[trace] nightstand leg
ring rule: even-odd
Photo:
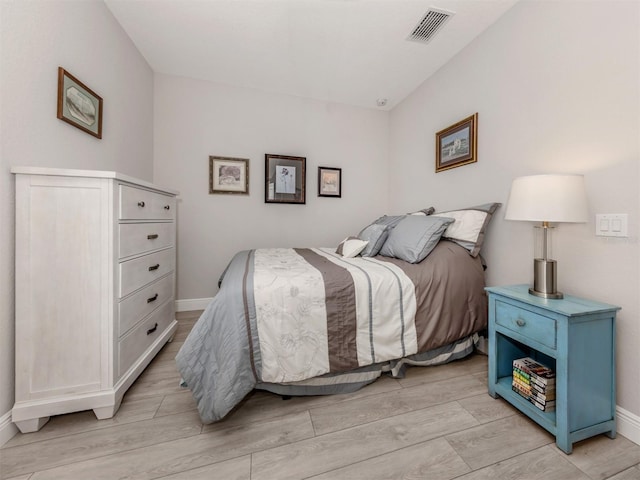
[[[567,454],[571,454],[572,452],[572,443],[565,437],[561,435],[556,436],[556,443],[557,447],[565,453]]]

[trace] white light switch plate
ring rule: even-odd
[[[628,237],[628,214],[596,214],[595,228],[596,232],[595,231],[596,236],[621,237]]]

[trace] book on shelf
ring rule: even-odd
[[[545,402],[555,400],[555,391],[541,392],[531,388],[530,392],[530,396],[538,401],[543,402]]]
[[[555,401],[549,401],[542,403],[530,398],[529,401],[535,406],[539,409],[546,412],[554,411],[556,402]]]
[[[512,390],[516,393],[522,397],[526,400],[529,400],[530,397],[528,393],[521,390],[518,386],[514,385],[512,385]]]
[[[522,358],[513,360],[513,367],[521,372],[528,374],[531,380],[542,385],[555,384],[555,372],[549,368],[543,365],[529,357]]]
[[[529,382],[522,380],[522,379],[515,376],[514,376],[512,380],[513,383],[516,383],[523,386],[530,390],[532,387],[532,386]]]
[[[531,390],[525,386],[522,385],[517,383],[512,383],[512,387],[516,388],[525,395],[529,396],[527,397],[531,396]]]
[[[540,388],[544,388],[553,387],[555,386],[555,379],[547,379],[547,381],[544,381],[536,377],[531,376],[530,380],[532,384],[536,385]]]
[[[512,390],[524,399],[530,402],[536,407],[541,410],[547,412],[554,411],[556,402],[553,400],[542,401],[534,397],[533,397],[519,386],[514,384],[512,386]]]
[[[548,412],[555,410],[555,374],[553,370],[528,357],[513,360],[512,390],[531,403],[537,408],[543,411]]]

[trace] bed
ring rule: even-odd
[[[235,254],[221,277],[220,289],[194,326],[177,355],[176,361],[183,385],[191,389],[203,423],[221,420],[253,389],[263,389],[282,395],[314,395],[352,392],[372,382],[385,372],[399,378],[408,365],[436,365],[466,356],[472,352],[479,332],[486,328],[487,316],[483,262],[479,254],[489,220],[499,204],[487,204],[477,207],[441,213],[423,211],[416,215],[384,216],[363,229],[357,237],[348,237],[336,248],[282,248],[247,250]]]

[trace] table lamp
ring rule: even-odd
[[[550,236],[550,223],[583,223],[587,221],[588,215],[586,192],[583,175],[553,175],[538,175],[519,177],[513,181],[505,215],[506,220],[541,222],[540,231],[542,236],[541,245],[541,251],[536,251],[534,258],[534,286],[528,290],[530,294],[544,298],[557,299],[563,298],[563,294],[557,291],[557,262],[549,258]]]

